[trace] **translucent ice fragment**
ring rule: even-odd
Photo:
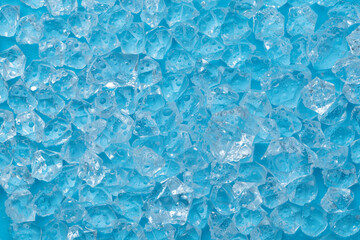
[[[198,30],[196,26],[190,23],[182,22],[174,24],[171,29],[174,39],[185,49],[189,51],[193,50],[194,47],[199,38],[198,34]]]
[[[360,104],[360,86],[357,84],[345,84],[342,91],[343,91],[344,95],[350,103],[356,104]]]
[[[37,150],[37,144],[34,142],[25,137],[20,136],[16,136],[10,140],[11,150],[9,148],[9,151],[14,158],[15,163],[20,166],[30,165],[31,163],[31,158],[36,150]]]
[[[77,0],[59,0],[61,1],[53,0],[46,0],[46,7],[47,7],[49,12],[54,16],[63,15],[68,15],[77,10],[78,5]]]
[[[255,210],[251,210],[244,208],[242,208],[239,212],[235,214],[234,218],[236,225],[237,228],[242,234],[247,235],[263,220],[266,215],[266,212],[261,208]]]
[[[100,16],[100,20],[107,30],[112,32],[119,33],[122,31],[127,27],[133,22],[133,15],[128,11],[120,7],[117,6],[112,8],[112,9],[101,15]]]
[[[109,9],[115,4],[116,0],[85,0],[81,2],[81,6],[85,8],[88,12],[93,12],[97,14],[99,14],[105,12]]]
[[[161,21],[161,20],[165,18],[167,13],[167,7],[164,0],[144,0],[143,10],[142,11],[140,15],[142,21],[146,23],[152,28],[156,28]]]
[[[195,53],[202,57],[204,60],[209,61],[219,60],[222,57],[225,47],[221,40],[211,38],[205,35],[201,35],[194,48],[194,53]]]
[[[251,78],[250,74],[245,73],[236,68],[234,64],[235,69],[231,67],[232,65],[233,64],[231,63],[229,68],[224,68],[220,76],[222,85],[223,84],[227,84],[235,91],[239,93],[240,92],[248,92],[249,96],[245,98],[244,102],[249,101],[248,99],[252,94],[257,95],[259,94],[254,91],[249,91],[251,82]],[[234,56],[241,57],[234,62],[236,64],[237,64],[239,59],[242,62],[247,54],[248,49],[249,50],[248,46],[244,44],[245,45],[239,45],[234,49],[233,50],[237,49],[240,50],[240,55],[236,55]],[[228,51],[225,51],[223,56],[223,60],[225,60],[226,55]],[[264,98],[260,93],[259,98],[263,100]],[[267,103],[264,102],[266,108],[267,104]],[[231,52],[231,56],[233,56],[232,54]],[[245,55],[242,54],[245,53]]]
[[[332,68],[332,72],[344,82],[350,84],[359,84],[360,82],[360,69],[359,65],[360,63],[360,59],[356,57],[349,57],[347,58],[343,58],[337,61],[335,65]]]
[[[63,42],[59,40],[54,38],[54,39],[45,40],[40,42],[39,47],[39,55],[42,60],[49,63],[55,67],[61,67],[64,65],[65,61],[66,46]]]
[[[316,70],[320,70],[329,69],[335,64],[338,59],[342,58],[347,55],[348,49],[348,45],[345,38],[346,35],[347,23],[343,20],[339,18],[329,18],[310,38],[308,44],[308,54],[313,66]]]
[[[58,95],[49,88],[44,88],[46,89],[39,89],[39,90],[35,92],[35,97],[38,102],[36,109],[37,110],[41,113],[52,118],[54,118],[65,106],[64,100]]]
[[[346,119],[347,113],[347,108],[348,102],[345,97],[344,95],[340,95],[340,96],[336,98],[335,102],[327,109],[328,110],[318,117],[320,122],[323,124],[330,125],[334,125],[338,123],[342,122]]]
[[[279,206],[273,210],[270,216],[270,218],[275,226],[283,230],[285,233],[290,234],[294,234],[300,226],[301,224],[301,208],[297,206],[294,204],[288,202]]]
[[[143,0],[134,0],[130,1],[126,0],[120,0],[120,5],[126,10],[136,14],[140,12],[143,8]]]
[[[238,205],[238,201],[232,188],[229,184],[224,184],[222,185],[217,185],[213,188],[211,192],[210,199],[212,202],[216,210],[223,215],[228,215],[238,211],[240,206]]]
[[[26,57],[17,45],[15,45],[5,50],[0,53],[0,72],[3,78],[7,81],[14,78],[21,76],[24,72],[26,61]]]
[[[43,14],[41,18],[42,23],[43,27],[43,39],[49,40],[50,39],[56,39],[59,41],[67,40],[65,39],[69,36],[70,32],[68,28],[67,23],[64,18],[58,17],[53,17],[48,14]]]
[[[270,219],[266,218],[250,233],[251,238],[253,239],[266,240],[270,239],[277,240],[283,239],[282,237],[282,233],[283,232],[279,231],[279,228],[274,226],[269,220]]]
[[[336,188],[331,187],[327,189],[327,191],[321,200],[321,205],[324,210],[329,213],[340,212],[346,211],[347,209],[354,199],[354,194],[350,189]]]
[[[317,14],[307,5],[302,5],[304,6],[294,7],[290,8],[289,11],[288,16],[288,20],[286,26],[287,31],[291,36],[300,35],[308,35],[313,33],[315,28],[315,26],[317,19]]]
[[[66,47],[65,56],[65,60],[64,65],[73,68],[77,69],[81,69],[83,68],[90,63],[90,61],[92,58],[92,53],[89,47],[86,42],[81,42],[74,38],[68,38],[65,42]]]
[[[359,42],[360,34],[360,27],[357,27],[356,29],[352,31],[352,33],[347,36],[346,39],[349,45],[351,53],[356,56],[360,56],[360,40]]]
[[[280,135],[284,137],[290,137],[301,130],[302,126],[301,122],[297,117],[291,110],[291,109],[280,106],[276,108],[271,112],[270,117],[271,119],[275,120],[276,123],[280,131]]]
[[[43,62],[36,60],[34,60],[27,66],[22,77],[23,80],[25,84],[31,91],[35,91],[39,88],[43,88],[47,84],[54,78],[55,74],[55,68]]]
[[[107,54],[108,53],[120,46],[120,43],[115,33],[106,31],[107,30],[101,27],[94,27],[92,31],[87,40],[89,45],[93,52],[95,56]]]
[[[79,38],[84,37],[88,37],[92,29],[92,27],[96,26],[98,22],[98,16],[95,14],[90,13],[82,11],[78,11],[73,13],[68,17],[67,23],[69,27],[69,28],[74,35]]]
[[[221,27],[221,32],[220,32],[222,40],[225,45],[231,45],[238,44],[240,40],[246,38],[250,33],[250,28],[248,24],[248,20],[245,18],[237,14],[233,13],[228,13],[225,18],[224,22]]]
[[[60,145],[61,144],[65,142],[70,138],[71,134],[71,128],[70,123],[66,120],[62,118],[54,118],[54,119],[50,121],[45,125],[44,132],[43,142],[44,146]]]
[[[163,59],[170,47],[172,42],[172,38],[171,34],[167,28],[163,27],[159,27],[157,28],[152,30],[146,33],[146,38],[147,40],[145,45],[145,49],[147,53],[149,56],[154,58],[155,59]]]
[[[299,178],[307,175],[311,173],[311,162],[310,162],[312,158],[310,150],[305,147],[294,138],[282,138],[278,140],[273,140],[269,145],[262,159],[263,164],[281,183],[285,183],[287,184]]]
[[[28,112],[33,110],[37,105],[37,101],[29,90],[29,89],[24,86],[21,81],[19,81],[15,84],[9,89],[8,104],[13,111],[18,114]]]
[[[93,188],[88,185],[83,185],[79,190],[79,201],[85,206],[87,206],[92,207],[90,206],[105,205],[112,202],[112,200],[110,194],[106,192],[103,188],[99,188],[97,187]]]
[[[347,162],[342,166],[338,168],[330,169],[326,169],[322,171],[324,182],[327,187],[346,188],[350,187],[358,182],[355,165],[351,163]]]
[[[359,218],[360,212],[357,208],[353,210],[349,210],[347,211],[334,214],[329,221],[330,229],[338,235],[342,237],[347,238],[359,232],[360,228],[360,222]]]
[[[102,159],[97,155],[93,153],[87,151],[81,159],[78,171],[78,176],[83,180],[89,185],[92,187],[94,187],[100,183],[104,177],[105,175],[105,170],[102,165]]]
[[[341,2],[343,1],[339,1],[328,11],[328,15],[333,18],[339,18],[344,19],[349,26],[359,22],[360,10],[360,6],[358,2],[347,1]]]
[[[192,224],[194,226],[200,228],[204,227],[206,225],[207,221],[210,211],[209,201],[203,198],[193,199],[192,205],[189,212],[188,218],[188,222]]]
[[[160,64],[156,61],[148,57],[144,57],[146,58],[141,59],[138,66],[138,77],[137,82],[138,80],[139,87],[141,90],[151,86],[159,82],[162,78],[162,73],[160,68]]]
[[[134,150],[134,161],[135,167],[139,172],[142,175],[151,177],[163,167],[165,163],[165,160],[151,149],[146,147],[142,147]]]
[[[45,236],[42,235],[42,229],[37,225],[33,222],[23,222],[25,223],[16,224],[12,225],[12,238],[17,240],[24,239],[40,239]]]
[[[80,205],[77,200],[70,198],[65,198],[61,203],[61,205],[58,205],[59,209],[59,210],[56,214],[57,219],[66,221],[68,223],[75,223],[79,221],[83,218],[86,213],[86,212],[85,208]]]
[[[1,109],[0,112],[0,142],[2,143],[12,138],[16,135],[16,130],[15,125],[14,116],[12,112],[7,110]]]
[[[318,193],[318,188],[317,184],[313,175],[312,175],[302,178],[298,179],[288,185],[287,186],[287,190],[289,198],[289,201],[298,205],[302,206],[313,201],[316,197]]]
[[[83,181],[77,177],[78,165],[64,165],[62,169],[62,170],[58,176],[54,181],[55,182],[58,189],[62,191],[63,195],[68,197],[73,196],[74,192],[78,191],[79,188]]]
[[[8,5],[4,5],[0,7],[0,21],[1,25],[0,30],[0,36],[11,37],[15,35],[18,24],[20,12],[20,10],[19,6]]]
[[[167,56],[166,63],[165,61],[166,68],[169,72],[178,73],[176,72],[187,73],[191,73],[193,70],[195,66],[195,61],[191,55],[191,54],[184,50],[178,49],[172,49],[168,52]]]
[[[136,23],[131,23],[125,30],[121,32],[118,36],[123,53],[130,54],[139,54],[144,52],[145,44],[145,37],[144,24],[135,22]]]
[[[87,214],[84,218],[84,222],[87,227],[91,229],[95,229],[101,232],[106,232],[108,233],[112,231],[116,226],[118,222],[118,219],[116,214],[113,209],[110,205],[104,205],[102,206],[94,206],[88,209]]]
[[[234,68],[243,64],[248,57],[254,52],[255,48],[255,46],[251,44],[247,43],[241,43],[239,44],[230,46],[224,49],[221,59],[231,68]],[[243,71],[238,71],[242,73],[240,74],[246,76],[248,74]]]
[[[275,8],[269,7],[271,8],[266,8],[262,10],[258,11],[254,17],[254,29],[255,37],[260,40],[263,40],[267,38],[274,38],[279,37],[284,35],[284,16]]]
[[[306,85],[302,91],[302,96],[303,104],[308,108],[314,111],[315,111],[321,115],[325,113],[335,101],[336,100],[335,91],[335,87],[333,84],[318,78],[316,78],[310,82]]]
[[[20,223],[24,222],[35,221],[36,212],[32,204],[33,196],[30,191],[26,190],[22,191],[18,191],[9,196],[9,197],[5,202],[5,211],[8,216],[9,216],[14,223]]]
[[[52,78],[50,84],[53,90],[60,95],[67,99],[74,98],[76,92],[75,92],[78,79],[78,78],[74,71],[73,71],[63,68],[59,69],[57,69],[54,75],[54,78]]]
[[[15,120],[15,126],[18,134],[19,134],[28,138],[33,141],[37,142],[41,142],[42,140],[43,132],[45,125],[45,124],[42,118],[38,116],[35,112],[30,112],[26,113],[18,114]]]
[[[189,80],[187,76],[184,74],[178,73],[180,74],[169,74],[162,79],[163,80],[158,83],[159,84],[163,93],[164,97],[167,101],[174,101],[185,91],[189,84]]]
[[[341,146],[331,143],[327,143],[321,146],[321,147],[316,153],[318,157],[314,163],[314,166],[317,167],[321,168],[330,169],[342,166],[345,162],[347,158],[348,154],[348,148],[343,146]]]
[[[33,203],[36,210],[37,215],[44,217],[47,216],[54,214],[58,209],[59,208],[63,198],[62,192],[55,186],[51,184],[49,184],[44,187],[40,189],[38,193],[34,196]]]
[[[311,237],[316,237],[320,235],[327,228],[328,224],[327,215],[325,211],[318,206],[316,206],[306,205],[304,209],[302,209],[302,215],[301,228],[302,232]]]
[[[16,35],[16,39],[17,43],[22,44],[35,44],[39,43],[39,42],[42,37],[43,33],[42,34],[43,29],[43,25],[35,14],[31,14],[33,15],[28,15],[21,18],[19,22],[17,31]]]
[[[321,125],[319,122],[315,121],[305,120],[303,123],[303,127],[300,133],[299,132],[299,136],[302,142],[303,143],[312,148],[314,148],[312,147],[318,148],[323,144],[325,140],[325,136],[321,129]]]
[[[220,8],[218,9],[213,9],[207,12],[203,15],[199,17],[197,24],[200,32],[210,37],[217,37],[220,33],[221,28],[223,23],[224,23],[226,14],[227,13],[227,9]]]
[[[199,13],[192,3],[180,2],[179,3],[173,2],[168,8],[168,12],[166,16],[166,21],[170,27],[176,23],[179,22],[185,22],[193,20],[195,17],[199,16]]]
[[[295,74],[287,72],[280,72],[276,71],[268,75],[270,79],[264,79],[261,84],[263,90],[265,90],[269,99],[272,104],[276,106],[283,105],[287,107],[295,107],[297,104],[300,97],[301,89],[305,83],[304,79],[297,79],[297,76]]]
[[[324,131],[324,133],[327,139],[332,143],[343,146],[347,146],[351,144],[352,143],[355,137],[355,131],[354,131],[352,126],[350,126],[342,124],[338,124],[338,125],[331,126]]]
[[[62,168],[63,164],[63,161],[59,154],[55,152],[48,150],[39,150],[34,153],[33,160],[31,166],[32,171],[31,173],[33,177],[39,180],[45,181],[48,182],[52,181],[60,172]]]
[[[177,178],[173,177],[161,184],[160,188],[155,191],[148,201],[146,206],[147,210],[146,214],[150,220],[151,223],[155,225],[168,224],[175,224],[184,225],[187,219],[191,205],[192,197],[192,189]]]
[[[45,0],[20,0],[24,3],[34,9],[37,9],[44,6],[45,4]]]
[[[30,188],[30,187],[34,182],[34,180],[31,175],[27,167],[25,166],[19,166],[9,165],[1,170],[0,173],[0,184],[6,192],[6,193],[11,194],[16,191],[21,190],[26,190]]]
[[[42,237],[46,239],[60,240],[65,239],[66,239],[68,231],[68,227],[66,223],[62,221],[57,220],[53,220],[51,221],[45,225],[45,227],[42,233]]]

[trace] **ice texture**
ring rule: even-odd
[[[200,240],[215,239],[232,240],[360,239],[359,187],[360,163],[360,4],[357,0],[65,0],[15,0],[1,2],[0,9],[0,225],[0,239],[109,240]]]

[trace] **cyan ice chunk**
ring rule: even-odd
[[[45,4],[45,0],[20,0],[24,3],[34,9],[37,9],[43,7]]]
[[[171,34],[167,28],[163,27],[159,27],[157,28],[152,30],[146,33],[146,40],[145,49],[147,54],[155,59],[163,59],[170,47],[172,42],[172,38]]]
[[[16,114],[23,113],[31,111],[35,109],[37,105],[37,101],[33,95],[25,85],[20,81],[17,82],[17,83],[12,86],[9,90],[9,93],[7,102],[9,106]]]
[[[61,67],[64,65],[65,61],[66,46],[61,40],[54,38],[53,39],[45,40],[41,41],[39,45],[39,55],[42,61],[47,62],[54,66],[55,67]]]
[[[19,166],[9,165],[0,171],[0,184],[6,192],[6,193],[11,194],[16,191],[21,190],[25,190],[29,189],[32,184],[34,183],[34,179],[31,175],[27,167],[25,166]]]
[[[39,190],[39,191],[34,197],[33,201],[34,207],[36,210],[37,215],[44,217],[49,216],[55,213],[59,208],[63,198],[62,192],[54,185],[50,184],[49,184]]]
[[[313,157],[311,151],[304,146],[294,138],[292,137],[290,138],[282,138],[278,140],[273,140],[269,145],[266,151],[261,160],[261,163],[282,183],[287,184],[301,177],[307,176],[312,172],[311,161]]]
[[[16,130],[15,125],[14,116],[12,112],[7,110],[1,109],[0,112],[0,142],[2,143],[12,138],[16,135]]]
[[[170,27],[176,23],[179,22],[185,22],[193,20],[195,17],[199,16],[199,12],[190,1],[189,3],[182,1],[184,2],[177,2],[173,1],[168,7],[168,11],[166,16],[165,18],[167,23]]]
[[[61,1],[53,0],[46,0],[46,6],[48,10],[53,16],[64,15],[68,15],[77,10],[78,4],[77,0],[59,0]]]
[[[360,27],[357,27],[356,29],[352,31],[352,33],[347,36],[346,39],[350,48],[351,53],[356,56],[360,56],[360,39],[359,41],[360,35]]]
[[[221,28],[220,34],[224,44],[227,45],[231,45],[238,44],[241,39],[243,39],[247,37],[250,33],[250,28],[248,24],[248,19],[245,18],[234,13],[228,13],[226,16]]]
[[[44,146],[48,146],[59,145],[64,143],[70,138],[71,134],[71,128],[70,124],[67,120],[58,117],[46,123],[44,130],[44,134],[43,141]]]
[[[0,7],[0,36],[9,37],[11,37],[15,35],[18,24],[20,14],[20,10],[19,6],[9,5],[4,5]]]
[[[28,138],[33,141],[37,142],[41,142],[42,141],[43,133],[45,125],[43,119],[34,112],[27,112],[29,113],[25,113],[19,114],[17,115],[15,121],[15,125],[17,133],[23,136]]]
[[[16,39],[17,43],[22,44],[38,44],[41,39],[43,35],[43,26],[38,17],[34,14],[30,15],[28,15],[23,17],[19,20],[18,27],[16,35]]]
[[[221,28],[223,23],[224,23],[226,14],[227,14],[227,10],[225,9],[220,8],[218,9],[213,9],[208,12],[205,14],[199,17],[197,24],[199,31],[200,32],[210,37],[217,37],[220,33]]]
[[[53,180],[61,171],[63,165],[63,161],[61,157],[58,153],[48,150],[39,150],[34,153],[33,160],[31,164],[31,176],[39,180],[49,182]]]
[[[81,69],[85,67],[85,66],[89,64],[92,58],[92,53],[89,47],[86,42],[81,42],[74,38],[68,38],[65,42],[66,47],[65,54],[65,58],[64,65],[73,68],[77,69]]]
[[[318,157],[314,163],[314,166],[317,167],[325,169],[330,169],[342,166],[346,161],[347,160],[348,152],[348,148],[343,146],[341,146],[331,143],[324,143],[319,149],[316,153]]]
[[[360,213],[359,209],[352,209],[354,210],[350,210],[334,214],[332,216],[329,221],[330,229],[339,236],[346,238],[350,237],[359,232],[360,228],[360,221],[358,217]]]
[[[348,188],[357,183],[358,182],[356,169],[355,165],[349,162],[347,162],[342,166],[338,168],[330,169],[326,169],[322,171],[322,175],[324,180],[325,185],[328,187],[344,188]]]
[[[321,200],[321,205],[324,210],[329,213],[342,212],[347,210],[347,209],[354,199],[354,193],[349,189],[328,187],[327,191]]]
[[[22,191],[19,191],[15,192],[11,195],[9,197],[5,202],[5,209],[6,213],[11,219],[14,223],[20,223],[32,221],[35,221],[36,212],[32,202],[33,198],[33,196],[30,191],[26,190]]]
[[[153,28],[157,27],[162,20],[166,17],[167,13],[167,7],[164,0],[144,0],[143,10],[141,12],[140,16],[142,21],[149,25],[152,29]]]
[[[112,7],[113,7],[116,1],[117,0],[83,0],[85,1],[81,1],[81,6],[85,8],[88,12],[93,12],[97,14],[99,14],[105,12]]]
[[[98,22],[98,16],[95,14],[90,13],[83,11],[76,11],[69,16],[67,20],[67,25],[68,23],[69,28],[74,35],[79,38],[84,37],[88,37],[92,30],[92,28],[96,26]]]
[[[296,180],[290,183],[290,184],[286,186],[289,199],[289,201],[295,204],[302,206],[313,201],[316,197],[318,193],[318,188],[317,184],[313,175],[311,175]]]
[[[305,5],[297,7],[293,7],[289,9],[288,18],[287,22],[286,27],[287,32],[292,36],[299,35],[306,35],[313,34],[315,27],[315,26],[317,19],[317,14],[312,10],[310,6],[306,5]]]
[[[335,85],[319,78],[316,78],[310,82],[303,88],[302,92],[302,96],[303,104],[308,108],[316,112],[321,115],[325,113],[335,101],[336,100],[335,89]]]
[[[63,99],[49,88],[43,88],[45,89],[40,89],[36,91],[34,95],[38,103],[36,110],[37,110],[41,113],[51,118],[53,118],[57,116],[61,110],[65,107],[65,103]]]
[[[283,230],[285,233],[290,234],[294,234],[298,229],[301,225],[301,208],[291,203],[287,202],[283,204],[274,209],[270,215],[270,218],[273,224],[277,227]]]
[[[322,232],[324,232],[328,225],[328,221],[326,212],[318,206],[306,205],[302,210],[302,215],[301,228],[302,232],[311,237],[315,237],[319,236]]]
[[[145,35],[144,24],[142,23],[135,22],[130,24],[127,28],[118,35],[118,40],[119,38],[121,48],[123,53],[128,54],[139,54],[144,52],[146,40],[145,39]]]
[[[262,10],[258,11],[254,17],[254,32],[255,36],[258,40],[262,40],[267,39],[280,37],[284,35],[284,21],[285,17],[275,8],[271,7],[270,8],[266,8]]]
[[[24,72],[26,61],[26,57],[21,50],[17,45],[15,45],[5,50],[0,53],[0,72],[3,78],[7,81],[14,78],[21,76]]]

